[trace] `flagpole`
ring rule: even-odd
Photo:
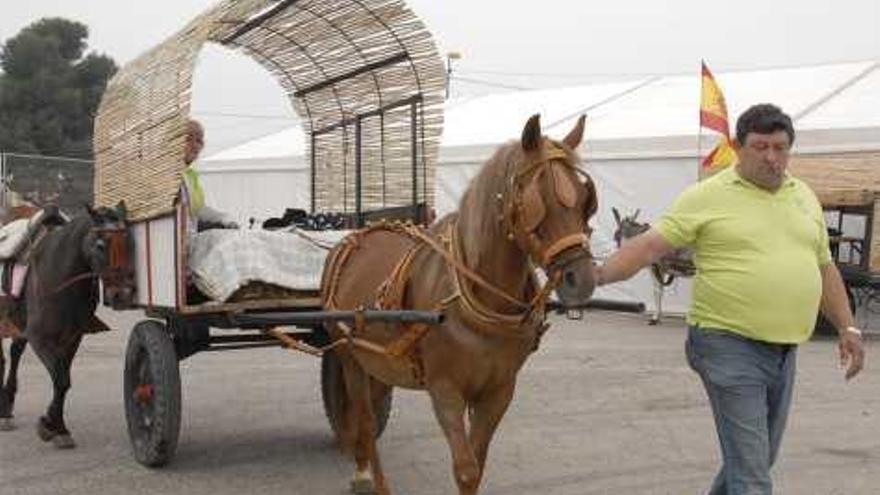
[[[702,140],[702,127],[701,116],[698,112],[698,125],[697,148],[697,174],[698,182],[701,180],[702,170],[701,144]],[[705,63],[703,59],[701,59],[700,76],[700,99],[698,108],[702,109],[702,103],[703,81],[702,68]]]

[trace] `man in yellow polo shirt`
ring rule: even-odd
[[[803,182],[785,173],[795,135],[790,118],[775,105],[763,104],[751,107],[737,120],[735,147],[739,163],[683,191],[656,226],[627,243],[596,271],[599,285],[626,279],[675,249],[689,245],[695,251],[696,274],[691,308],[687,317],[689,333],[686,345],[687,360],[703,381],[712,408],[724,461],[709,493],[713,495],[772,494],[770,471],[777,454],[788,415],[794,380],[797,345],[809,340],[819,308],[838,330],[840,358],[848,380],[862,370],[864,355],[860,331],[855,327],[842,279],[831,258],[823,213],[817,198]]]

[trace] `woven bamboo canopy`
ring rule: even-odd
[[[354,211],[356,205],[364,210],[423,202],[433,204],[434,169],[442,126],[444,69],[433,40],[423,24],[400,0],[225,0],[196,18],[177,34],[122,68],[108,84],[96,117],[94,147],[96,159],[95,190],[97,205],[110,205],[125,200],[132,220],[150,219],[171,212],[180,186],[184,155],[186,123],[189,117],[192,77],[199,52],[206,42],[215,42],[246,53],[265,68],[280,82],[299,117],[306,133],[313,166],[312,204],[315,211]]]

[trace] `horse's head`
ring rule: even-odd
[[[617,227],[613,235],[615,242],[619,249],[623,240],[634,237],[650,229],[650,224],[636,221],[641,210],[638,209],[630,215],[622,216],[616,208],[612,206],[612,212],[616,221]]]
[[[83,244],[83,252],[90,264],[92,271],[99,275],[103,282],[105,303],[115,308],[128,307],[133,301],[135,287],[131,253],[133,249],[126,218],[127,212],[124,203],[120,202],[115,208],[100,207],[96,209],[87,208],[93,225]]]
[[[529,118],[524,128],[521,140],[522,153],[514,154],[521,160],[513,166],[504,197],[498,197],[504,204],[504,221],[508,236],[529,256],[533,263],[544,269],[552,283],[557,283],[557,293],[565,305],[584,304],[595,288],[593,260],[589,245],[590,228],[588,223],[598,207],[596,189],[589,175],[579,167],[580,160],[574,151],[583,138],[585,116],[580,118],[572,131],[560,142],[545,138],[541,133],[539,115]]]

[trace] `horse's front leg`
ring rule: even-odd
[[[3,366],[0,364],[0,431],[8,431],[14,429],[15,425],[13,420],[15,399],[17,391],[17,374],[20,361],[27,344],[27,340],[23,338],[15,338],[10,345],[10,364],[8,377],[3,381],[4,373]],[[3,363],[3,355],[2,346],[0,346],[0,363]]]
[[[355,359],[353,355],[347,352],[341,352],[339,356],[342,364],[344,381],[349,405],[347,423],[354,429],[354,455],[357,466],[356,472],[351,484],[352,491],[357,495],[368,494],[391,495],[382,469],[376,445],[376,420],[372,405],[371,378]]]
[[[72,448],[76,445],[64,421],[64,405],[67,393],[70,387],[70,368],[82,338],[80,331],[72,335],[68,334],[68,339],[62,339],[53,346],[40,340],[32,339],[31,343],[34,350],[50,374],[53,384],[53,398],[45,415],[39,418],[37,428],[38,435],[44,441],[52,441],[57,448],[64,449]]]
[[[485,474],[485,467],[489,446],[498,425],[505,414],[513,397],[516,383],[514,379],[508,384],[480,397],[470,410],[470,441],[479,465],[480,475],[478,486]]]
[[[480,468],[472,447],[468,439],[464,419],[464,415],[467,404],[461,393],[451,385],[436,385],[429,389],[435,415],[445,435],[452,454],[454,477],[459,489],[460,495],[475,495],[479,486],[480,476]]]

